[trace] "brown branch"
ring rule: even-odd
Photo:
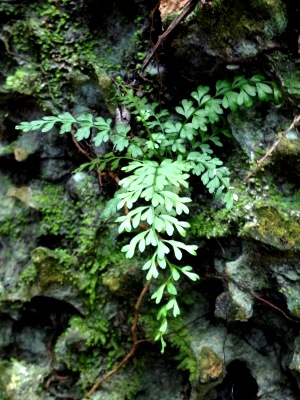
[[[158,40],[144,61],[140,69],[142,73],[143,72],[151,60],[158,49],[168,36],[184,18],[188,15],[193,11],[197,4],[198,0],[188,0],[182,9],[181,13],[175,18],[163,34],[159,36]]]
[[[142,290],[136,303],[135,307],[135,311],[134,320],[131,330],[132,331],[133,345],[130,351],[113,370],[109,371],[105,376],[98,380],[84,397],[89,399],[92,395],[103,383],[105,381],[115,374],[132,358],[136,351],[139,343],[143,341],[138,341],[137,336],[137,328],[139,315],[139,311],[141,303],[149,287],[151,280],[148,280]]]
[[[249,172],[247,176],[244,178],[243,183],[245,184],[249,179],[252,176],[259,170],[266,159],[273,153],[276,148],[286,136],[286,134],[294,128],[300,121],[300,115],[294,118],[293,122],[289,127],[288,129],[282,132],[281,133],[281,137],[277,140],[274,143],[271,147],[265,154],[257,163],[257,164],[253,170]]]
[[[93,160],[93,157],[89,155],[87,151],[82,147],[76,139],[74,133],[74,131],[71,131],[71,133],[72,139],[75,145],[81,153],[85,156],[91,161]],[[95,167],[98,177],[99,186],[102,187],[102,182],[101,171],[98,170],[98,164],[96,164]]]
[[[74,131],[71,131],[71,134],[73,142],[79,151],[81,153],[85,156],[86,156],[91,162],[93,159],[88,153],[79,143],[76,139],[74,133]]]

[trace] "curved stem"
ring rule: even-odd
[[[134,321],[131,329],[133,341],[133,345],[131,349],[128,354],[124,357],[116,367],[110,371],[95,383],[88,393],[83,397],[90,398],[95,391],[100,388],[104,381],[105,381],[118,372],[123,366],[125,364],[132,358],[136,351],[139,343],[140,343],[137,338],[137,329],[139,314],[139,310],[143,299],[150,285],[151,281],[152,280],[148,280],[142,290],[140,294],[136,303],[135,308]]]

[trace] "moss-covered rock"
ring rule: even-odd
[[[43,386],[44,381],[50,370],[49,366],[44,366],[28,364],[24,362],[20,362],[16,360],[9,361],[2,361],[0,364],[1,373],[0,382],[0,392],[1,400],[21,400],[25,399],[40,400],[40,391]],[[46,394],[44,400],[52,398]]]
[[[273,247],[279,250],[283,250],[295,252],[300,250],[300,216],[299,211],[292,211],[289,213],[284,212],[273,206],[263,205],[258,205],[255,209],[255,218],[253,222],[245,224],[245,225],[241,232],[241,236],[245,238],[250,238]]]
[[[44,247],[39,247],[31,252],[31,258],[37,270],[37,275],[38,283],[43,291],[53,284],[61,284],[66,283],[66,278],[69,272],[68,269],[69,266],[65,265],[61,265],[60,259],[57,253],[52,250],[48,249]]]
[[[184,75],[194,79],[208,75],[208,69],[212,70],[218,66],[218,62],[223,63],[242,60],[256,56],[263,51],[266,46],[286,29],[288,20],[284,2],[280,0],[256,0],[249,2],[241,0],[218,0],[205,7],[196,9],[192,15],[185,21],[184,26],[180,28],[171,43],[169,62],[171,63],[176,61],[178,70]]]

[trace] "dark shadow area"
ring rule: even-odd
[[[35,296],[30,302],[24,303],[21,312],[21,317],[13,323],[12,331],[14,344],[11,353],[6,355],[6,359],[12,357],[29,362],[45,363],[52,353],[52,350],[58,337],[66,328],[71,317],[75,315],[80,315],[79,311],[71,304],[57,299],[44,296]]]
[[[245,363],[239,360],[234,360],[229,364],[227,368],[227,372],[226,376],[221,384],[217,386],[216,390],[218,394],[215,400],[254,400],[257,398],[258,388],[256,381],[252,375],[251,372]]]

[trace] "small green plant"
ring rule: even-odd
[[[50,131],[56,123],[61,124],[60,133],[64,134],[76,127],[75,138],[79,141],[90,138],[92,127],[98,132],[92,139],[96,147],[111,140],[113,150],[105,155],[103,159],[97,158],[81,166],[78,170],[88,167],[90,171],[96,167],[100,170],[114,170],[120,166],[125,175],[119,183],[120,188],[115,194],[114,198],[108,201],[103,217],[108,218],[124,207],[126,214],[115,219],[119,224],[119,233],[140,230],[122,249],[127,258],[132,258],[137,251],[146,255],[146,259],[142,269],[147,272],[146,280],[158,279],[159,285],[152,297],[157,304],[164,302],[158,311],[157,317],[160,323],[155,339],[161,341],[163,351],[166,344],[163,337],[168,327],[168,319],[171,313],[175,317],[181,313],[176,299],[178,281],[183,275],[196,282],[199,278],[190,265],[182,265],[183,251],[196,256],[197,246],[193,244],[186,244],[183,239],[190,224],[181,217],[189,212],[188,205],[191,201],[189,189],[189,180],[192,175],[200,176],[202,182],[209,192],[225,203],[226,208],[230,209],[237,198],[230,186],[229,171],[220,159],[214,156],[211,145],[222,146],[221,135],[229,135],[224,114],[228,109],[234,112],[241,106],[251,107],[256,99],[266,102],[272,96],[276,102],[281,95],[275,85],[267,83],[262,75],[256,75],[251,78],[237,77],[231,82],[227,80],[217,82],[215,95],[211,95],[209,86],[200,86],[191,93],[190,99],[184,99],[179,106],[175,108],[176,114],[172,115],[166,110],[156,111],[158,103],[149,104],[146,99],[136,96],[118,79],[123,95],[120,100],[135,119],[138,129],[138,133],[133,132],[128,124],[122,123],[112,127],[112,119],[95,118],[90,114],[83,114],[76,118],[67,112],[57,116],[45,116],[41,120],[21,123],[16,128],[24,132],[40,129],[44,132]]]

